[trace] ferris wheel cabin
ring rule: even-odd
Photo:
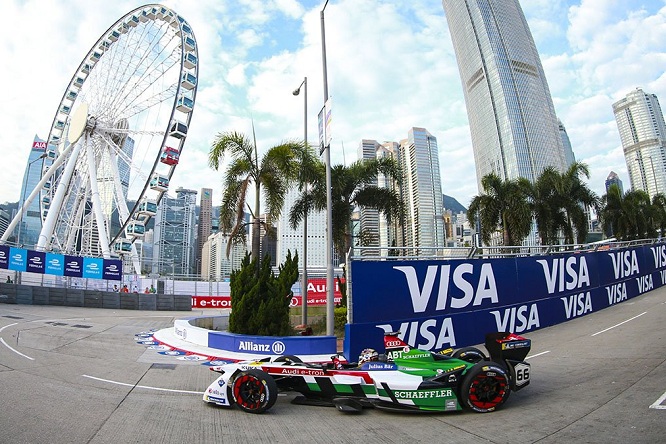
[[[132,248],[132,244],[129,240],[125,239],[119,239],[114,244],[113,250],[118,254],[121,254],[130,253]]]
[[[188,113],[192,111],[194,105],[194,101],[189,97],[185,95],[181,95],[178,100],[177,103],[177,109],[182,112],[184,113]]]
[[[184,72],[181,81],[181,85],[184,89],[191,90],[196,86],[197,81],[196,76],[188,72]]]
[[[154,173],[149,183],[150,187],[154,190],[159,192],[163,192],[167,190],[169,185],[169,179],[165,176],[163,176],[157,173]]]
[[[165,146],[160,157],[160,162],[170,166],[178,164],[179,160],[179,151],[176,149],[171,147]]]
[[[180,121],[174,120],[170,128],[169,132],[169,136],[179,139],[182,139],[186,137],[188,128],[186,124]]]
[[[141,202],[138,209],[138,213],[141,215],[153,216],[156,215],[157,211],[157,204],[155,201],[146,199]]]
[[[126,233],[128,237],[143,237],[145,233],[145,226],[144,222],[140,221],[131,221],[128,225],[126,229]]]

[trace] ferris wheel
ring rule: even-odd
[[[185,142],[195,102],[198,79],[198,52],[194,33],[186,20],[169,8],[153,3],[133,10],[117,21],[99,38],[80,63],[65,90],[54,117],[47,141],[48,147],[41,180],[22,206],[27,209],[34,199],[39,199],[42,227],[35,249],[84,256],[109,257],[118,256],[131,257],[136,273],[140,271],[135,241],[143,237],[149,220],[156,214],[158,204],[167,190]]]

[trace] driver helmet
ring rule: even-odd
[[[362,351],[359,356],[358,362],[359,366],[367,362],[373,361],[377,361],[379,357],[378,353],[375,349],[367,348]]]

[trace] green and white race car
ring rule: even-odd
[[[385,334],[385,355],[369,349],[363,351],[357,363],[349,363],[340,355],[333,356],[330,362],[320,364],[304,363],[296,356],[283,356],[256,361],[243,361],[212,367],[211,370],[221,374],[204,392],[203,401],[227,407],[236,406],[249,413],[262,413],[274,405],[279,391],[301,393],[292,402],[311,405],[331,405],[344,412],[359,412],[365,407],[376,407],[382,409],[439,412],[466,409],[482,413],[494,411],[508,399],[510,393],[526,387],[530,382],[530,365],[524,361],[531,347],[531,340],[509,333],[493,333],[486,335],[486,345],[490,358],[477,348],[469,347],[454,351],[450,349],[434,352],[415,349],[401,340],[398,332]]]

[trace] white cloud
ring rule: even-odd
[[[400,141],[412,126],[426,127],[439,141],[443,191],[466,205],[477,192],[472,152],[461,84],[441,2],[432,0],[330,0],[326,10],[326,34],[329,92],[333,101],[333,162],[353,161],[361,138]],[[174,186],[196,189],[211,187],[221,196],[220,174],[207,169],[207,153],[216,132],[234,130],[250,133],[253,117],[260,148],[270,146],[288,138],[303,137],[303,97],[290,94],[307,75],[308,79],[308,131],[311,144],[317,141],[317,113],[323,103],[323,88],[319,12],[324,2],[312,0],[171,0],[164,3],[189,20],[198,41],[200,64],[200,84],[187,144],[173,180]],[[577,158],[588,163],[592,171],[590,186],[601,194],[607,173],[614,169],[629,186],[619,138],[610,105],[638,85],[666,101],[666,8],[663,1],[627,2],[623,0],[522,0],[522,5],[540,52],[558,115],[567,127]],[[5,26],[0,29],[4,95],[0,110],[4,126],[0,138],[6,168],[0,188],[0,201],[17,201],[31,140],[36,132],[44,139],[65,86],[87,50],[113,22],[144,2],[129,0],[102,3],[79,0],[9,0],[2,4]]]

